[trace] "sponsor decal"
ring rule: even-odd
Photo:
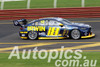
[[[50,36],[57,36],[59,34],[60,28],[53,27],[49,27],[49,29],[47,35]]]
[[[40,32],[39,35],[46,35],[46,33],[44,32]]]
[[[27,31],[45,31],[45,26],[28,26],[27,29]]]

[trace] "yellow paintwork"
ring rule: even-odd
[[[64,39],[68,37],[66,37],[40,37],[37,39]]]
[[[87,36],[83,36],[80,38],[90,38],[95,36],[95,34],[90,35],[90,34]]]
[[[51,27],[50,26],[47,34],[48,35],[50,35],[51,31]]]
[[[55,34],[53,35],[57,35],[55,36],[59,35],[60,28],[56,28]]]
[[[65,26],[63,24],[59,24],[59,26]]]
[[[66,37],[40,37],[37,39],[64,39],[68,37]],[[80,37],[82,38],[90,38],[95,36],[95,34],[91,34],[93,35],[85,36]]]
[[[27,32],[19,32],[22,33],[29,33]]]
[[[23,39],[27,39],[27,37],[20,37]]]
[[[54,35],[55,29],[55,27],[53,27],[51,31],[50,35]]]

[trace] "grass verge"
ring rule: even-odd
[[[22,58],[21,59],[16,59],[16,57],[12,57],[12,59],[9,60],[8,57],[10,54],[9,53],[0,53],[0,67],[55,67],[55,61],[58,60],[58,58],[54,60],[51,60],[51,62],[50,63],[47,63],[48,60],[48,58],[45,59],[39,59],[39,58],[37,58],[36,60],[32,58],[33,55],[30,56],[31,58],[26,60],[26,59],[22,59]],[[84,52],[82,53],[83,56],[87,56],[87,58],[88,60],[97,60],[97,66],[96,67],[100,67],[100,52]],[[80,59],[80,62],[81,64],[84,62],[83,59]],[[61,59],[62,61],[65,60],[64,55],[63,55],[63,58]],[[22,57],[22,53],[20,53],[20,57]],[[55,56],[55,53],[53,53],[53,56]],[[37,54],[37,57],[38,57],[38,54]],[[44,54],[41,55],[44,56]],[[73,54],[73,56],[76,54]],[[60,67],[62,67],[61,65]],[[49,54],[48,54],[49,55]],[[69,55],[70,55],[70,54]],[[49,57],[49,56],[48,56]],[[61,63],[60,63],[61,64]]]
[[[31,6],[29,7],[34,8],[53,8],[54,2],[54,0],[31,0]],[[23,1],[17,1],[19,2],[13,1],[9,2],[5,2],[4,7],[4,9],[26,9],[27,7],[27,0]],[[57,0],[57,7],[81,7],[81,0]],[[100,6],[100,0],[85,0],[85,7],[91,7]]]

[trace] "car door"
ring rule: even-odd
[[[38,25],[39,31],[38,32],[40,37],[46,37],[47,28],[48,24],[46,20],[45,19],[41,19],[38,21]]]
[[[53,36],[57,37],[64,36],[62,35],[65,28],[60,26],[60,24],[63,24],[55,20],[48,20],[49,25],[48,26],[47,36],[55,37]]]

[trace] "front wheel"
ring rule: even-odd
[[[71,33],[71,38],[76,40],[81,38],[81,34],[79,30],[75,29],[76,30],[72,30]]]
[[[38,39],[36,38],[38,37],[37,32],[31,31],[28,33],[28,38],[32,40]]]

